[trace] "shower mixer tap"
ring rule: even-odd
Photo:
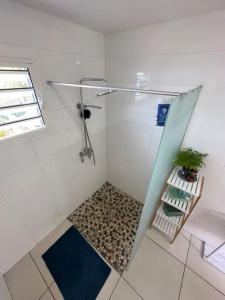
[[[101,106],[93,105],[87,105],[83,104],[83,109],[86,108],[103,109],[102,108]],[[79,102],[77,105],[77,108],[81,110],[82,106]]]
[[[79,154],[81,161],[82,162],[84,162],[84,158],[87,157],[88,157],[90,160],[93,154],[93,150],[90,148],[84,148],[83,151],[82,150]]]

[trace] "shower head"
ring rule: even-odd
[[[114,92],[116,92],[116,90],[109,90],[105,92],[100,92],[95,96],[101,97],[99,96],[104,96],[110,94]]]

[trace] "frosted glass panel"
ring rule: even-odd
[[[158,201],[164,184],[166,179],[170,172],[173,166],[173,162],[176,154],[180,148],[186,131],[200,92],[201,88],[200,86],[199,88],[192,90],[185,94],[176,98],[172,101],[166,122],[158,151],[156,158],[154,167],[150,181],[141,218],[139,225],[138,231],[136,237],[133,253],[134,254],[148,227],[152,216],[154,212],[155,206]]]

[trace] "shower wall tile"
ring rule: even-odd
[[[24,229],[18,221],[15,215],[10,207],[7,203],[3,202],[0,205],[0,221],[1,219],[0,234],[1,245],[0,250],[0,272],[3,274],[8,270],[9,266],[12,266],[24,256],[24,253],[28,252],[33,246],[34,248],[35,243],[32,238]]]
[[[31,186],[19,194],[15,195],[11,202],[11,206],[15,214],[20,222],[27,230],[34,239],[38,242],[42,239],[46,232],[49,233],[57,225],[60,220],[60,215],[55,205],[54,200],[51,194],[48,186],[44,179],[39,182]]]
[[[0,163],[1,167],[0,178],[3,178],[21,169],[30,165],[38,162],[36,155],[31,144],[26,143],[26,144],[21,145],[17,146],[12,145],[7,147],[3,147],[2,151],[1,152],[1,147],[2,145],[0,143]]]
[[[153,141],[152,135],[153,131],[150,126],[146,128],[130,120],[121,122],[107,129],[107,162],[108,180],[127,192],[140,201],[144,201],[146,191],[151,171],[152,162],[154,154],[152,151],[151,145]]]
[[[74,176],[75,176],[76,172],[77,171],[73,160],[70,152],[67,147],[67,149],[66,150],[60,151],[51,156],[40,161],[41,162],[41,166],[45,175],[59,180],[65,180]]]
[[[206,166],[201,172],[206,178],[204,192],[199,204],[196,218],[202,218],[201,208],[214,212],[225,213],[224,194],[224,184],[222,179],[224,174],[225,158],[224,150],[225,146],[225,141],[222,133],[225,126],[225,105],[224,101],[225,95],[225,41],[223,37],[225,33],[225,10],[153,25],[110,34],[106,34],[106,74],[109,81],[116,85],[182,92],[203,84],[202,90],[184,141],[183,145],[192,147],[199,151],[208,153],[209,155],[206,161]],[[149,173],[143,170],[153,165],[147,163],[149,158],[154,163],[154,156],[145,156],[144,151],[136,151],[136,158],[128,159],[134,144],[144,144],[135,133],[131,136],[127,134],[128,143],[118,138],[118,144],[116,144],[116,136],[123,132],[128,120],[137,124],[142,124],[151,139],[149,153],[156,153],[161,133],[160,128],[156,128],[152,122],[148,120],[148,116],[154,123],[156,112],[156,106],[149,107],[149,103],[158,103],[163,101],[163,97],[146,96],[149,101],[143,99],[138,102],[134,95],[127,93],[114,93],[107,103],[107,141],[110,145],[108,152],[108,176],[112,183],[120,182],[126,186],[128,193],[133,192],[133,186],[143,190],[143,182],[147,182]],[[131,170],[130,165],[136,165],[138,170],[141,155],[146,162],[146,167],[141,166],[143,171],[142,175],[135,176],[131,179]],[[194,235],[205,228],[198,228],[196,223],[191,224],[192,220],[189,221]],[[118,162],[118,169],[114,165],[115,158]],[[138,108],[137,102],[141,105],[142,109]],[[110,141],[112,137],[114,144]],[[114,125],[118,125],[119,129]]]
[[[54,131],[57,132],[63,130],[67,129],[66,128],[65,122],[64,118],[65,110],[64,108],[60,109],[57,109],[49,111],[48,116],[49,127]],[[60,119],[60,123],[59,121]]]
[[[33,143],[35,150],[37,153],[39,159],[43,159],[44,158],[52,155],[67,148],[68,147],[68,143],[67,139],[66,134],[65,132],[61,132],[59,133],[53,134],[43,138],[38,139],[35,141]]]
[[[108,97],[106,112],[106,123],[107,133],[106,137],[107,143],[107,174],[108,180],[140,201],[144,202],[146,192],[156,152],[160,141],[162,130],[161,128],[156,127],[157,104],[161,99],[154,96],[150,96],[128,93],[114,93]],[[135,86],[126,82],[122,80],[121,86]],[[112,74],[111,69],[107,69],[107,73]]]
[[[80,122],[74,127],[72,127],[66,130],[66,134],[68,139],[69,146],[76,144],[78,144],[80,148],[82,148],[83,138],[83,132],[82,123]]]
[[[79,117],[78,109],[75,106],[67,108],[64,109],[62,117],[65,125],[65,129],[74,128],[72,127],[77,127],[80,120],[78,117]]]
[[[46,128],[29,134],[5,141],[0,141],[0,163],[1,167],[0,178],[0,204],[9,205],[11,214],[9,220],[13,219],[12,226],[19,228],[15,230],[16,238],[9,225],[9,230],[4,226],[4,231],[0,231],[0,244],[5,244],[4,248],[11,248],[0,255],[0,273],[6,271],[43,238],[81,203],[94,192],[105,181],[106,165],[105,135],[100,133],[105,130],[105,109],[93,111],[93,116],[89,123],[90,134],[96,153],[97,163],[95,167],[91,161],[80,163],[79,153],[84,146],[83,135],[80,119],[76,105],[80,100],[79,90],[60,87],[53,87],[46,84],[47,80],[71,82],[77,82],[84,77],[104,77],[104,35],[99,33],[31,9],[15,3],[3,0],[0,4],[0,32],[0,53],[1,61],[30,63],[30,69],[38,94],[43,100],[43,112]],[[84,95],[86,103],[104,106],[105,99],[96,97],[97,90]],[[1,28],[5,28],[3,33]],[[18,248],[14,246],[18,243]]]
[[[178,54],[182,52],[201,52],[210,51],[225,50],[225,42],[223,38],[225,25],[224,10],[222,10],[206,14],[194,16],[168,22],[141,27],[115,33],[110,33],[106,35],[106,42],[105,46],[107,58],[114,57],[147,57],[153,54],[166,54],[171,53]]]
[[[54,201],[58,209],[60,214],[62,217],[62,219],[64,219],[69,215],[71,211],[77,207],[76,204],[77,197],[73,195],[76,193],[76,188],[73,183],[75,179],[67,180],[63,181],[54,179],[51,177],[47,177],[47,181],[49,189],[54,198]]]
[[[215,85],[225,84],[225,79],[223,70],[225,62],[225,55],[224,51],[219,51],[215,52],[201,52],[187,53],[187,52],[175,54],[170,54],[165,55],[155,54],[151,56],[141,57],[111,58],[107,59],[107,69],[111,71],[107,75],[108,80],[118,85],[118,72],[120,76],[119,80],[124,82],[127,85],[137,87],[137,85],[140,81],[141,75],[139,74],[144,74],[143,85],[148,87],[154,84],[163,85],[171,85],[175,87],[181,85],[188,86],[196,86],[196,84]]]
[[[101,161],[97,161],[98,165],[98,168],[93,168],[93,165],[91,161],[88,161],[87,164],[81,164],[79,160],[74,163],[76,168],[76,175],[69,178],[64,181],[57,179],[52,176],[47,178],[50,190],[53,195],[58,208],[64,219],[66,217],[74,210],[84,201],[89,197],[92,192],[97,190],[101,184],[105,182],[105,163]],[[87,180],[85,179],[91,176],[92,180],[87,184]]]
[[[13,197],[28,188],[32,185],[41,180],[44,176],[41,168],[39,164],[34,164],[22,169],[21,170],[10,175],[0,180],[0,188],[1,192],[6,199],[10,201]]]

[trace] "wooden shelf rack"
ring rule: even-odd
[[[201,196],[204,183],[204,177],[200,176],[199,175],[196,182],[189,182],[184,180],[180,178],[178,174],[179,168],[174,168],[167,180],[162,192],[157,206],[153,216],[151,225],[157,229],[165,235],[169,239],[170,243],[173,243],[179,233],[190,215],[198,202]],[[176,199],[170,196],[169,190],[171,186],[179,189],[183,191],[188,193],[192,198],[188,201],[184,201]],[[166,216],[163,209],[163,203],[165,202],[170,205],[185,213],[181,216],[171,217]]]

